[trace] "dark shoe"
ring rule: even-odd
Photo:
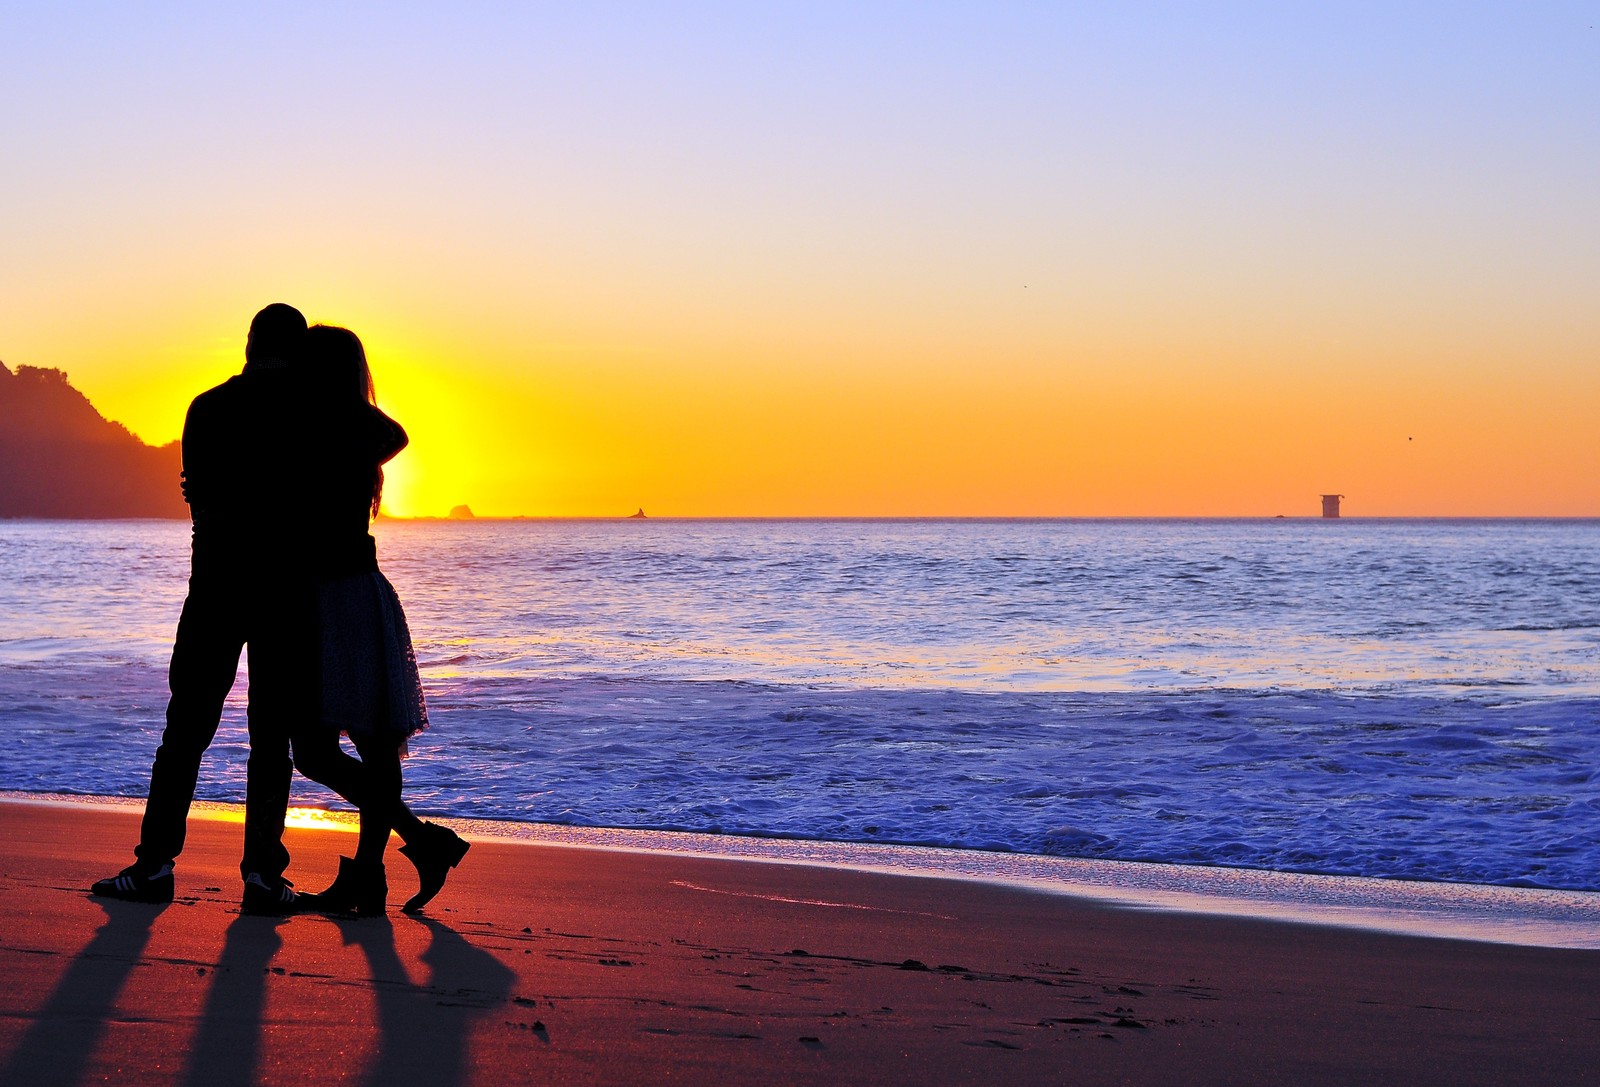
[[[244,892],[241,904],[241,913],[266,916],[284,916],[297,912],[302,897],[292,890],[292,883],[280,877],[270,878],[251,872],[244,880]]]
[[[174,895],[173,865],[169,863],[153,865],[140,861],[126,868],[116,876],[97,881],[90,888],[90,894],[128,901],[151,903],[170,903]]]
[[[423,831],[416,841],[401,846],[399,852],[407,857],[418,870],[420,890],[403,905],[403,911],[409,913],[419,912],[442,888],[451,868],[457,866],[470,847],[469,843],[447,828],[430,822],[423,822]]]
[[[337,876],[333,884],[322,892],[300,896],[301,908],[328,914],[364,917],[381,916],[385,913],[387,893],[386,874],[383,864],[363,865],[349,858],[341,857]]]

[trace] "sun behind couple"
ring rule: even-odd
[[[470,846],[447,828],[418,819],[403,802],[401,763],[408,737],[428,726],[426,709],[406,621],[397,595],[379,568],[369,524],[382,499],[383,465],[408,444],[404,429],[377,408],[371,372],[360,339],[347,328],[307,324],[298,309],[279,303],[264,308],[251,323],[243,372],[193,400],[183,432],[183,488],[193,522],[191,576],[174,644],[165,731],[156,754],[135,864],[90,888],[97,895],[144,902],[170,902],[202,756],[214,737],[242,653],[248,646],[250,754],[247,769],[242,908],[246,912],[284,914],[303,909],[362,916],[383,914],[388,892],[384,856],[391,828],[403,839],[402,853],[417,867],[420,887],[403,908],[416,911],[434,896]],[[290,859],[282,841],[292,774],[295,769],[354,803],[362,815],[355,857],[343,858],[334,884],[319,894],[297,894],[284,876]],[[359,759],[341,748],[340,733],[350,737]]]

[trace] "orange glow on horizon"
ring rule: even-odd
[[[412,443],[386,467],[385,512],[398,517],[442,517],[461,504],[480,516],[623,516],[642,506],[650,516],[1314,516],[1320,493],[1345,493],[1347,516],[1600,516],[1600,447],[1589,438],[1600,381],[1574,328],[1549,327],[1536,344],[1512,328],[1378,329],[1310,342],[1293,321],[1240,330],[1220,313],[1178,329],[1102,325],[997,319],[983,308],[928,316],[925,329],[887,316],[767,338],[749,321],[708,332],[670,321],[611,337],[601,315],[557,338],[528,320],[491,322],[457,308],[417,315],[333,290],[302,305],[309,318],[353,327],[365,341],[381,406],[407,428]],[[86,327],[65,357],[6,360],[63,367],[103,413],[155,444],[176,438],[190,397],[238,372],[252,299],[241,287],[229,307],[172,313],[194,330],[151,339],[114,367],[122,340]],[[1540,352],[1542,367],[1516,367],[1503,361],[1519,350]]]
[[[441,517],[462,504],[479,516],[621,516],[641,506],[653,516],[1259,516],[1313,514],[1319,493],[1344,492],[1350,516],[1592,516],[1600,514],[1600,455],[1586,436],[1600,383],[1467,370],[1453,377],[1428,372],[1275,374],[1174,369],[1143,359],[1095,369],[990,366],[981,374],[807,371],[794,360],[743,368],[661,360],[531,358],[520,366],[480,356],[476,370],[445,365],[436,354],[380,332],[367,338],[381,406],[407,428],[411,445],[386,466],[385,513],[398,517]],[[108,418],[181,414],[201,368],[190,366],[121,399],[86,389]],[[154,443],[177,436],[173,430],[142,433]]]

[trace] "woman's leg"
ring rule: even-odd
[[[399,744],[387,739],[352,739],[363,763],[382,770],[373,778],[379,797],[386,797],[389,802],[386,818],[397,835],[406,843],[416,842],[422,832],[423,823],[407,806],[402,798],[403,779]]]
[[[351,756],[340,747],[339,734],[331,728],[319,724],[297,727],[290,733],[294,767],[305,777],[329,788],[360,810],[365,811],[369,794],[368,776],[362,761]]]
[[[441,890],[451,868],[458,865],[470,846],[450,829],[420,820],[403,801],[400,745],[392,740],[352,738],[361,759],[337,763],[342,770],[353,764],[359,768],[360,786],[355,792],[370,802],[360,803],[361,823],[356,855],[350,865],[352,880],[360,873],[381,873],[373,878],[381,880],[382,865],[391,826],[406,844],[400,850],[418,870],[420,889],[404,906],[408,913],[418,911]],[[317,770],[329,770],[328,763],[336,761],[320,746],[309,748]],[[381,912],[381,905],[368,911],[358,906],[357,912]],[[341,906],[344,900],[336,896],[330,902]],[[341,879],[345,862],[341,861]]]
[[[364,765],[371,769],[371,784],[377,796],[389,798],[388,818],[405,844],[399,850],[417,869],[420,890],[403,905],[406,912],[418,912],[440,892],[451,869],[457,866],[470,848],[469,844],[449,828],[420,820],[403,801],[400,745],[394,742],[357,740],[356,746]],[[379,839],[374,820],[372,838],[368,838],[368,819],[364,810],[361,841],[356,860],[382,856],[388,830]]]
[[[295,765],[305,776],[334,790],[360,810],[360,828],[355,859],[340,858],[338,877],[324,892],[298,896],[302,908],[341,915],[374,916],[383,914],[388,889],[382,860],[390,830],[390,805],[382,776],[384,767],[381,749],[357,760],[342,749],[337,731],[321,726],[299,728],[291,738]]]
[[[422,823],[403,802],[401,761],[398,744],[386,739],[354,739],[373,802],[371,806],[362,808],[361,833],[355,860],[360,863],[381,862],[391,827],[408,843],[415,841],[421,832]]]
[[[383,806],[373,824],[373,835],[378,842],[386,842],[390,826],[407,843],[415,841],[422,832],[422,821],[415,816],[401,799],[401,771],[398,745],[385,740],[351,738],[361,758],[355,758],[343,750],[334,731],[324,725],[297,729],[292,738],[295,768],[304,776],[331,789],[361,811],[365,827],[369,794]],[[377,828],[381,823],[384,827],[379,837]]]

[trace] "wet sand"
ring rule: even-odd
[[[178,900],[166,907],[100,901],[83,890],[130,860],[139,811],[0,802],[0,971],[0,1083],[371,1084],[942,1083],[1428,1084],[1593,1083],[1600,1064],[1600,952],[1496,945],[1247,919],[1137,910],[988,884],[813,867],[480,841],[424,918],[397,912],[414,883],[406,860],[390,851],[391,915],[387,920],[271,919],[238,915],[238,823],[195,819],[178,872]],[[300,888],[324,886],[354,838],[337,830],[289,830]]]

